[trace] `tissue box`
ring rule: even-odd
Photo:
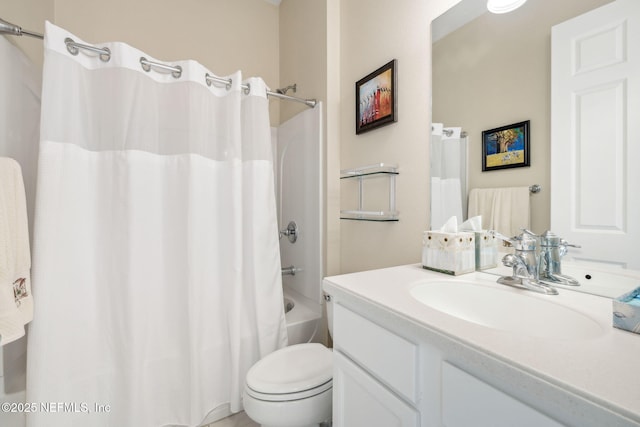
[[[475,258],[476,270],[483,270],[497,267],[498,255],[498,239],[487,231],[475,231]]]
[[[613,300],[613,325],[614,327],[640,334],[640,286],[632,291],[618,298]]]
[[[463,232],[451,233],[436,231],[424,231],[423,241],[422,264],[424,268],[452,275],[459,275],[475,271],[475,234],[471,232]]]

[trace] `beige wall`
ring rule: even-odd
[[[283,0],[280,5],[280,20],[279,35],[280,57],[280,75],[281,87],[297,83],[297,92],[290,91],[286,94],[303,98],[313,98],[324,100],[326,91],[327,71],[327,6],[325,2],[314,0]],[[308,108],[302,104],[293,102],[281,102],[281,122],[285,121]]]
[[[323,226],[324,234],[324,271],[326,275],[338,274],[340,270],[340,224],[338,216],[339,204],[339,138],[335,137],[338,125],[334,107],[328,108],[328,105],[336,106],[336,82],[340,78],[334,65],[339,46],[336,42],[339,32],[335,30],[335,23],[339,18],[339,0],[318,1],[314,0],[283,0],[280,6],[279,42],[280,50],[280,75],[281,87],[297,83],[297,93],[289,92],[287,94],[303,98],[314,98],[322,102],[323,116],[322,136],[324,145],[323,162],[325,175],[323,180],[325,205]],[[280,118],[282,123],[309,107],[293,102],[280,102]]]
[[[442,122],[449,126],[461,126],[469,133],[469,188],[542,185],[542,192],[531,196],[532,214],[531,229],[539,234],[550,228],[550,27],[612,0],[569,0],[561,2],[554,0],[528,1],[518,10],[505,15],[485,14],[433,45],[433,122]],[[481,166],[481,131],[525,120],[531,120],[531,167],[483,172]]]
[[[325,103],[325,111],[326,131],[325,136],[326,158],[325,183],[326,223],[325,236],[326,244],[325,259],[327,275],[334,275],[342,272],[341,259],[341,221],[339,217],[340,207],[340,172],[341,163],[340,154],[341,113],[340,109],[341,103],[341,53],[340,49],[341,31],[341,0],[327,0],[327,97]]]
[[[0,18],[17,25],[24,29],[40,33],[44,33],[44,24],[45,20],[52,20],[54,15],[54,0],[0,0]],[[22,49],[30,60],[40,68],[42,68],[43,58],[43,44],[41,40],[30,37],[24,37],[6,36],[8,40]]]
[[[343,0],[341,5],[340,48],[341,105],[340,109],[341,169],[349,168],[382,162],[398,164],[400,171],[397,181],[397,206],[401,219],[395,223],[341,220],[341,272],[349,272],[421,261],[422,232],[427,229],[429,217],[429,161],[431,53],[430,38],[430,21],[458,1],[454,0],[427,1],[421,0],[398,0],[393,2],[378,0]],[[360,135],[355,135],[355,82],[394,58],[398,60],[398,122]],[[353,205],[352,194],[344,190],[341,202],[343,206]]]
[[[0,17],[28,29],[39,32],[44,32],[44,21],[48,20],[68,30],[89,43],[120,41],[130,44],[159,60],[166,61],[185,59],[195,59],[217,75],[226,75],[240,69],[246,77],[261,76],[270,87],[279,87],[279,7],[263,0],[185,0],[177,2],[166,0],[111,0],[107,2],[100,0],[0,0]],[[19,45],[34,62],[41,67],[43,59],[42,42],[31,38],[7,37]],[[273,124],[279,124],[280,101],[272,101],[270,111]]]
[[[277,86],[279,77],[278,7],[263,0],[183,0],[178,2],[169,0],[109,0],[55,0],[55,23],[76,34],[88,42],[97,43],[101,41],[123,41],[161,60],[195,59],[214,72],[221,75],[233,73],[240,68],[246,76],[262,76],[269,85]]]

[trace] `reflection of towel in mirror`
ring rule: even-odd
[[[0,158],[0,346],[16,340],[25,334],[24,325],[31,321],[33,317],[33,305],[30,286],[30,258],[27,215],[25,194],[20,165],[15,160],[7,158]]]
[[[483,229],[492,229],[507,236],[515,236],[521,233],[522,228],[530,228],[530,196],[528,187],[507,187],[503,188],[495,188],[473,189],[469,191],[468,212],[468,217],[472,217],[478,215],[482,215]]]

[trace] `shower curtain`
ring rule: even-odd
[[[432,123],[431,152],[431,229],[436,230],[442,227],[451,216],[457,216],[458,223],[462,223],[466,218],[466,199],[467,195],[466,184],[467,138],[461,136],[462,131],[460,127],[444,128],[443,123]]]
[[[123,43],[99,44],[112,50],[108,63],[83,48],[75,56],[66,51],[65,37],[85,43],[59,27],[46,23],[41,132],[33,260],[33,290],[36,310],[28,342],[27,402],[48,402],[58,406],[42,407],[28,415],[28,427],[121,426],[150,427],[199,424],[209,411],[228,407],[233,413],[241,409],[241,394],[247,369],[259,358],[286,344],[268,109],[265,83],[259,78],[248,79],[249,91],[243,91],[240,72],[231,76],[232,87],[205,84],[206,69],[194,61],[178,61],[183,71],[179,78],[155,68],[145,73],[139,59],[156,60]]]

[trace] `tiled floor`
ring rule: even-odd
[[[233,415],[229,417],[208,425],[207,427],[259,427],[259,425],[251,420],[244,411]]]

